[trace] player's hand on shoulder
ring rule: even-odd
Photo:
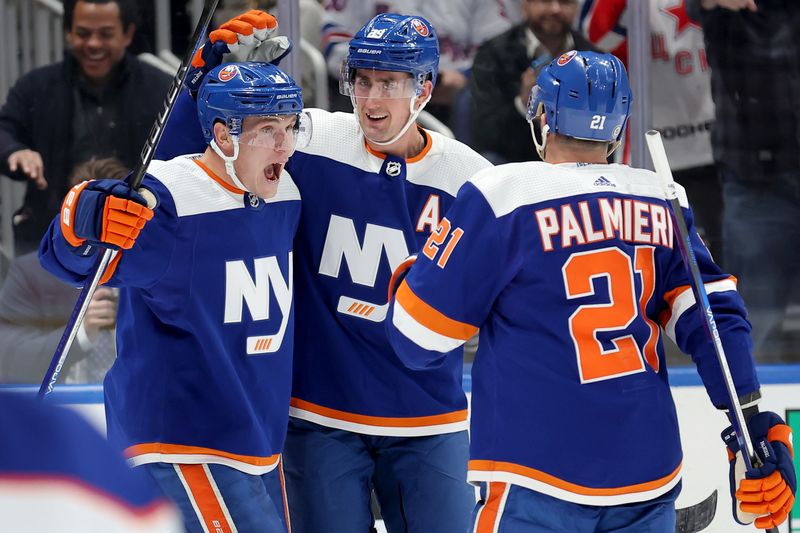
[[[251,10],[229,20],[210,33],[206,43],[196,52],[192,62],[192,69],[188,74],[186,83],[190,90],[194,91],[198,90],[206,73],[222,63],[226,55],[232,53],[242,52],[245,57],[258,47],[259,53],[259,60],[277,65],[280,61],[291,49],[291,43],[287,37],[277,36],[278,24],[274,16],[259,10]]]
[[[154,215],[155,199],[151,192],[141,189],[142,194],[133,190],[125,181],[112,179],[86,181],[74,186],[68,193],[62,205],[60,220],[62,234],[72,246],[79,247],[87,242],[115,249],[130,249],[134,244],[141,230]]]
[[[741,524],[755,523],[756,528],[767,529],[776,526],[785,521],[795,499],[796,487],[796,478],[792,459],[793,453],[790,429],[778,414],[771,412],[762,412],[752,416],[747,423],[754,449],[764,465],[746,473],[746,468],[733,427],[729,427],[722,433],[722,437],[728,448],[730,466],[729,477],[733,506],[733,517]]]

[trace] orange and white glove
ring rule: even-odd
[[[728,448],[728,455],[730,464],[729,477],[733,506],[733,516],[738,523],[746,525],[755,522],[755,528],[766,529],[778,526],[786,519],[795,499],[796,488],[791,431],[778,414],[767,411],[753,415],[747,423],[755,451],[763,465],[747,472],[736,434],[732,427],[727,428],[721,435]]]
[[[188,74],[186,83],[191,91],[196,92],[199,88],[206,73],[222,63],[226,54],[241,52],[246,57],[257,48],[259,60],[277,65],[291,50],[292,44],[286,36],[276,36],[278,24],[274,16],[259,10],[252,10],[229,20],[210,33],[206,42],[195,54],[191,63],[192,69]]]
[[[62,234],[67,242],[74,247],[80,247],[87,243],[98,245],[113,249],[130,249],[134,244],[146,222],[152,219],[154,213],[145,197],[149,197],[151,206],[155,207],[155,197],[148,191],[142,190],[143,194],[133,191],[125,181],[107,179],[86,181],[74,186],[68,193],[62,205],[60,216],[60,226]]]

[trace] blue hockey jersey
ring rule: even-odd
[[[301,196],[287,172],[282,173],[277,195],[265,201],[228,185],[189,156],[163,162],[154,160],[142,185],[158,197],[154,218],[148,222],[132,249],[122,252],[109,286],[121,286],[117,328],[118,357],[104,381],[108,439],[125,449],[132,463],[221,463],[251,474],[262,474],[277,466],[288,422],[293,340],[293,304],[292,243],[299,216]],[[63,239],[57,219],[43,240],[39,254],[44,267],[66,281],[81,285],[98,255],[84,256]]]
[[[490,166],[489,162],[464,145],[431,131],[421,130],[427,139],[423,153],[409,160],[374,152],[368,148],[354,115],[310,109],[313,131],[310,145],[295,152],[287,166],[303,195],[302,215],[295,242],[296,297],[299,322],[295,343],[295,360],[291,416],[332,427],[373,435],[412,436],[437,434],[464,430],[467,426],[467,406],[462,387],[462,350],[454,349],[438,367],[415,372],[404,367],[393,354],[383,324],[387,310],[387,288],[392,272],[409,254],[420,247],[440,221],[462,184],[479,170]]]
[[[130,469],[121,455],[111,449],[102,436],[77,414],[62,407],[57,407],[9,393],[0,393],[0,425],[3,429],[3,437],[0,441],[0,513],[2,517],[2,530],[10,532],[57,531],[64,533],[127,533],[144,532],[175,533],[184,529],[177,511],[162,495],[144,472]]]
[[[650,500],[668,491],[679,482],[682,458],[676,412],[671,395],[661,336],[663,331],[693,357],[714,406],[729,405],[719,365],[696,308],[658,177],[652,172],[616,165],[521,163],[484,170],[463,187],[441,224],[422,248],[418,260],[399,287],[387,319],[390,340],[400,358],[410,369],[430,369],[480,328],[480,343],[473,369],[469,481],[513,483],[563,500],[590,505],[613,505]],[[739,396],[759,390],[750,350],[750,327],[733,279],[719,270],[694,231],[691,211],[681,188],[681,202]]]

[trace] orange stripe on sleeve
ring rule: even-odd
[[[194,501],[199,520],[206,526],[207,530],[217,533],[232,533],[232,528],[226,517],[222,507],[223,503],[220,502],[214,490],[202,464],[196,465],[175,465],[179,468]]]
[[[423,301],[413,292],[404,279],[397,291],[397,301],[411,317],[430,330],[444,336],[465,341],[471,338],[479,329],[473,325],[451,319]]]
[[[115,256],[110,260],[99,282],[100,285],[107,283],[113,276],[120,261],[122,256],[122,250],[119,250]]]

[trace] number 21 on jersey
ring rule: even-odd
[[[646,315],[646,308],[653,295],[655,283],[654,247],[648,246],[636,246],[632,257],[617,246],[572,254],[562,267],[562,273],[567,299],[574,299],[597,295],[593,282],[595,278],[607,277],[608,293],[608,303],[579,305],[569,318],[569,330],[575,347],[581,382],[586,383],[610,379],[645,371],[645,360],[656,373],[659,368],[657,345],[660,333],[658,325]],[[641,347],[630,331],[625,335],[624,330],[641,331],[641,326],[634,324],[637,320],[645,323],[648,329],[647,339]],[[606,351],[597,336],[599,332],[619,332],[620,336],[611,336],[610,341],[615,347]],[[636,275],[640,278],[638,296],[635,280]]]
[[[454,249],[465,232],[459,227],[453,229],[450,221],[444,217],[437,228],[430,235],[422,249],[424,255],[433,261],[443,245],[447,242],[442,251],[441,255],[436,263],[441,268],[445,267]]]

